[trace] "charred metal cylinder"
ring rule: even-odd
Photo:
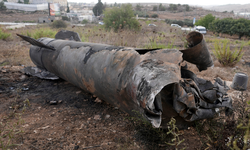
[[[214,90],[221,93],[218,83],[214,85],[211,82],[198,78],[191,72],[181,68],[179,64],[182,62],[182,53],[178,50],[169,50],[165,49],[150,51],[142,55],[134,49],[126,47],[119,47],[103,44],[88,43],[71,41],[46,38],[35,40],[24,36],[18,35],[33,44],[30,49],[30,56],[32,61],[40,68],[50,72],[68,81],[86,91],[91,93],[130,114],[135,116],[139,115],[150,122],[155,127],[166,126],[171,117],[175,118],[179,127],[186,127],[191,122],[195,120],[214,117],[215,112],[214,108],[223,107],[231,108],[231,100],[223,97],[225,94],[221,94],[220,101],[213,97],[206,96],[205,90]]]
[[[209,67],[213,66],[213,62],[209,51],[207,47],[203,36],[201,33],[194,31],[188,34],[186,38],[187,40],[188,48],[184,50],[180,50],[183,54],[183,59],[187,61],[196,65],[199,70],[200,71],[205,70]]]

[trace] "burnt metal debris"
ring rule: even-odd
[[[189,47],[185,50],[167,49],[152,50],[142,49],[137,49],[126,47],[119,47],[103,44],[89,43],[47,38],[41,38],[35,41],[27,36],[18,35],[23,39],[33,44],[30,49],[30,55],[31,59],[37,67],[52,73],[59,77],[68,81],[86,91],[91,93],[115,106],[131,115],[139,115],[147,120],[155,127],[166,127],[172,116],[176,119],[176,123],[179,127],[184,128],[190,125],[193,121],[208,118],[212,118],[215,114],[217,108],[224,107],[228,109],[232,108],[232,102],[231,98],[227,96],[228,87],[226,86],[225,82],[218,78],[213,82],[199,78],[193,73],[180,65],[183,60],[193,63],[202,71],[213,65],[213,63],[202,34],[195,32],[190,32],[187,37]]]

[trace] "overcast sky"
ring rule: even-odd
[[[119,0],[100,0],[104,3],[123,3],[166,3],[181,4],[198,5],[217,5],[234,4],[249,4],[250,2],[249,0],[234,0],[236,1],[228,0],[189,0],[191,1],[184,0],[121,0],[123,1]],[[93,2],[96,3],[99,1],[97,0],[90,0],[88,1],[84,0],[68,0],[68,2],[76,2],[89,3]]]

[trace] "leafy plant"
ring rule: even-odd
[[[158,14],[152,14],[151,17],[154,18],[158,18]]]
[[[215,48],[213,52],[216,57],[221,64],[225,66],[232,66],[236,64],[238,62],[239,62],[242,57],[244,53],[242,51],[243,45],[241,45],[240,49],[237,49],[237,47],[234,51],[230,50],[230,46],[229,41],[223,40],[225,41],[221,41],[217,40],[214,44],[214,48]]]
[[[58,32],[56,31],[55,31],[49,28],[38,28],[40,29],[36,29],[33,33],[29,33],[31,32],[27,31],[26,35],[35,39],[38,39],[44,37],[54,38],[56,33]]]
[[[83,19],[81,23],[83,24],[87,24],[88,22],[88,20],[84,19],[84,21]]]
[[[241,18],[239,19],[227,18],[223,18],[225,19],[217,19],[213,21],[213,22],[209,24],[209,29],[214,32],[219,33],[223,33],[231,35],[235,35],[234,34],[239,36],[239,39],[241,39],[241,37],[245,36],[249,37],[250,35],[250,20],[245,19]]]
[[[134,14],[133,9],[131,4],[122,4],[121,8],[115,7],[107,9],[104,12],[104,16],[105,16],[103,21],[106,29],[111,30],[111,27],[116,32],[120,29],[129,28],[127,29],[138,30],[140,29],[140,25],[138,21],[134,18]]]
[[[200,25],[206,27],[208,30],[209,28],[209,24],[215,20],[215,16],[211,15],[213,14],[209,14],[205,16],[196,22],[195,25]]]
[[[62,20],[55,20],[52,24],[52,28],[66,28],[67,27],[67,23]]]
[[[98,0],[98,3],[94,6],[92,10],[95,16],[100,16],[103,12],[105,8],[102,2],[100,1],[102,0]]]
[[[71,21],[69,20],[71,19],[66,16],[62,16],[62,20],[67,21]]]
[[[4,1],[1,1],[0,4],[0,10],[6,10],[6,6],[4,5]]]
[[[168,124],[168,130],[170,130],[166,133],[169,135],[170,134],[174,137],[171,139],[171,143],[168,143],[167,141],[168,146],[169,145],[175,146],[175,149],[177,150],[179,145],[183,142],[184,142],[185,139],[180,140],[179,135],[183,135],[179,133],[179,130],[176,125],[175,126],[176,120],[173,118],[171,118],[170,122]],[[183,149],[185,149],[184,147]]]
[[[247,150],[250,146],[250,120],[249,118],[248,123],[245,123],[243,119],[239,125],[238,123],[237,130],[239,130],[243,131],[241,135],[235,136],[230,136],[229,138],[229,142],[228,140],[227,146],[234,150]],[[247,102],[248,104],[244,111],[247,112],[249,112],[250,106],[249,108],[250,101]],[[244,118],[239,117],[242,119],[247,118],[244,116]],[[245,114],[244,115],[249,115],[249,113]],[[243,91],[241,95],[242,97],[243,95]]]
[[[0,29],[0,39],[5,40],[9,37],[10,37],[10,34],[8,33],[3,32],[1,28]]]

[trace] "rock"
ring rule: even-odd
[[[106,119],[110,118],[110,115],[106,115],[105,118]]]
[[[101,120],[101,116],[99,115],[95,115],[94,118],[94,120]]]
[[[42,130],[49,128],[49,126],[44,126],[46,127],[37,128],[40,129],[44,129]]]
[[[52,105],[56,105],[57,103],[57,101],[50,101],[49,104]]]
[[[94,102],[99,103],[103,103],[101,102],[103,101],[98,98],[96,98]]]
[[[23,74],[19,79],[22,81],[26,78],[25,74],[24,76]]]
[[[76,94],[80,94],[81,92],[82,91],[77,91]]]
[[[23,86],[22,91],[28,91],[30,89],[25,87],[24,87]]]

